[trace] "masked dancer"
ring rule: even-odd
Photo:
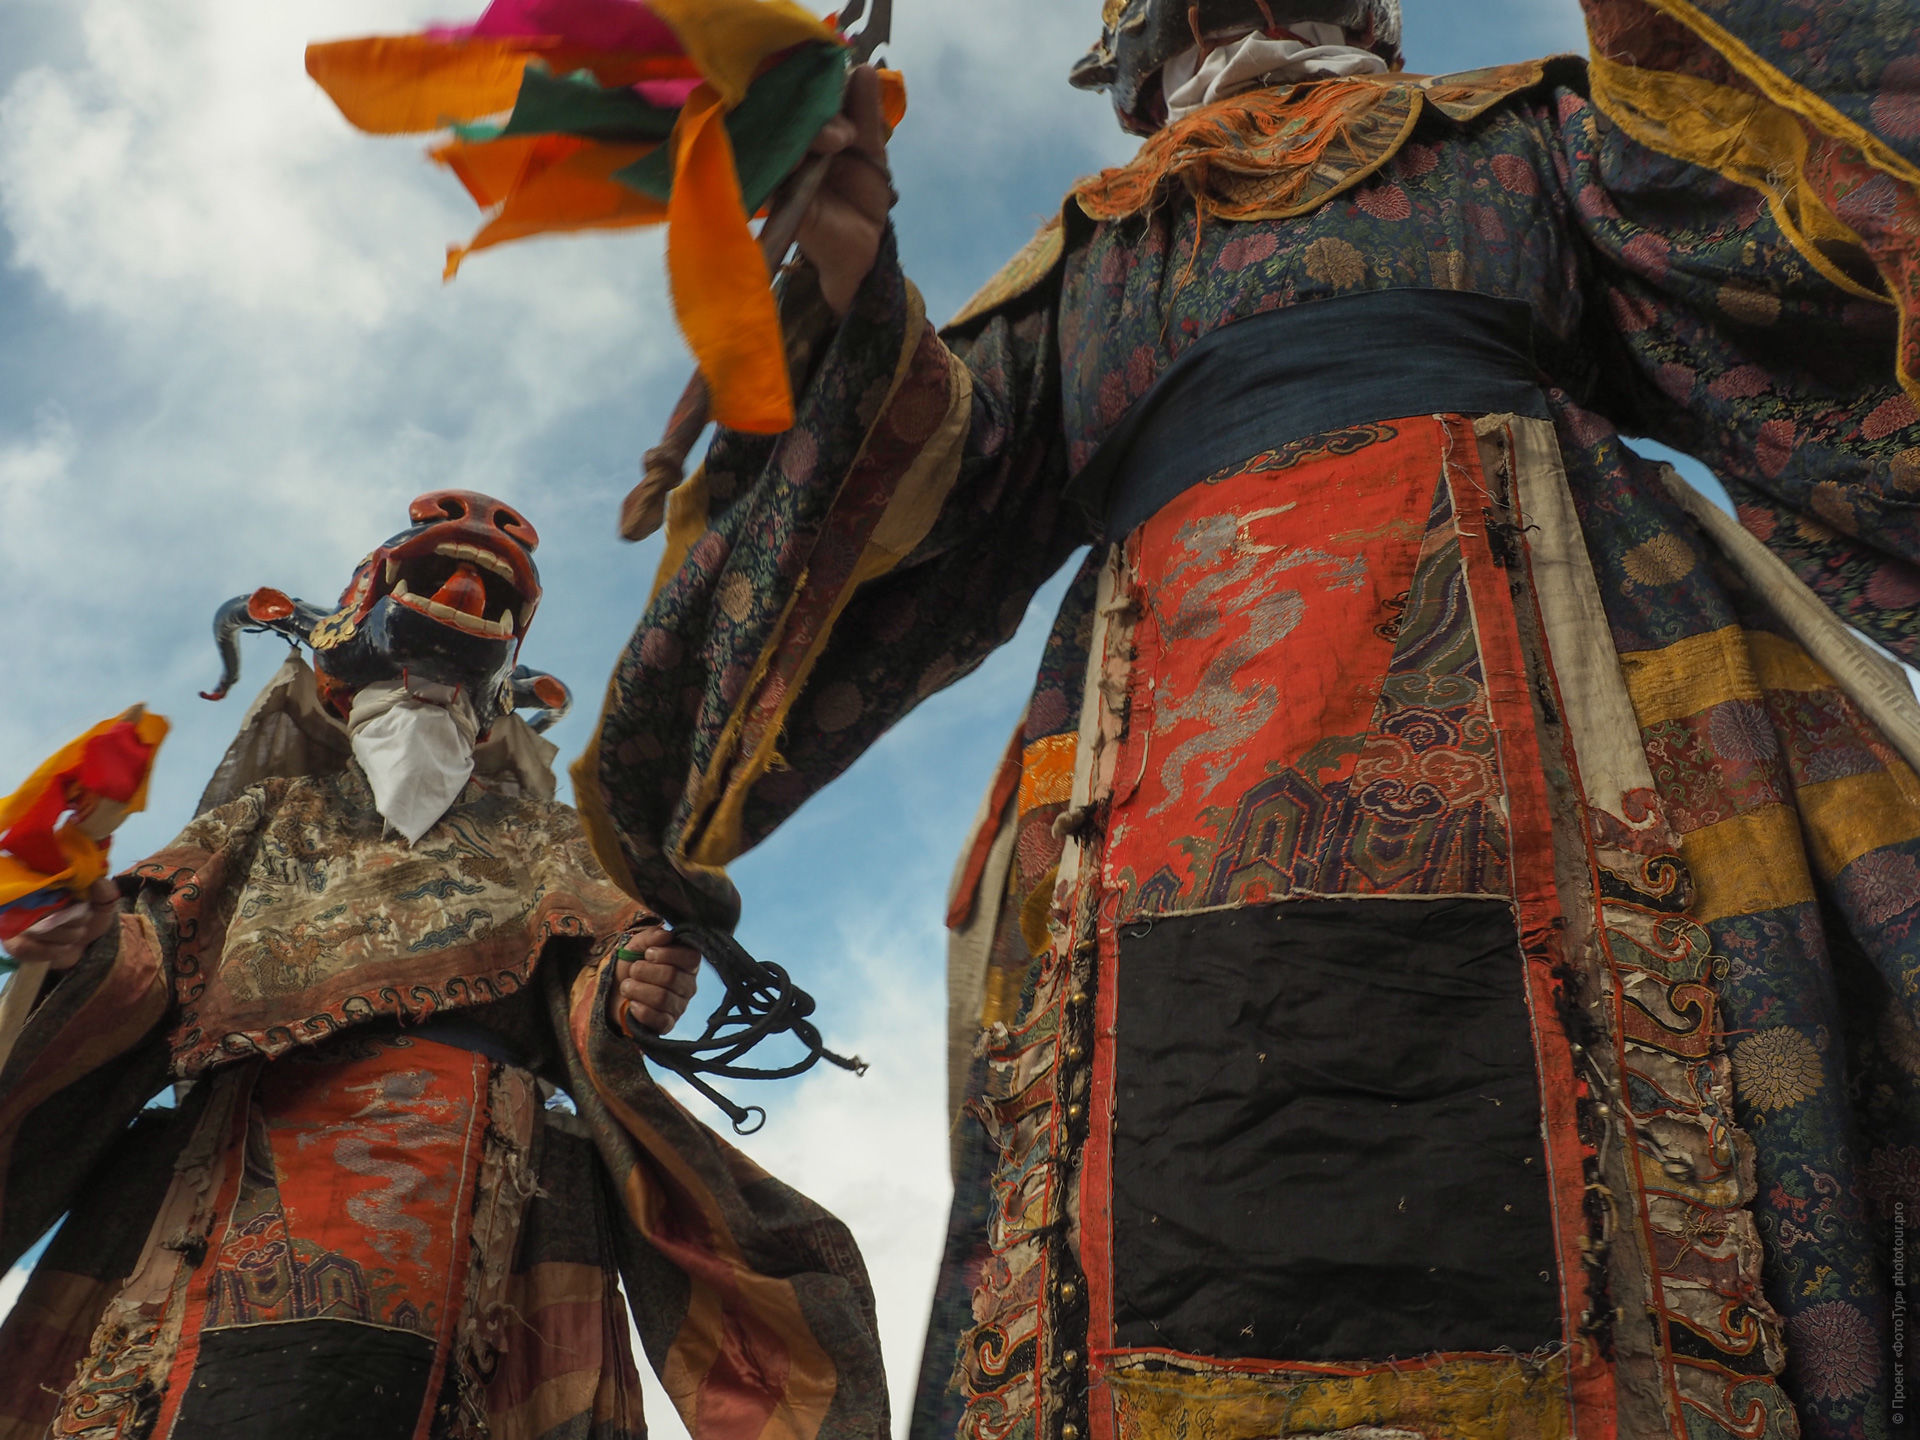
[[[870,1288],[845,1227],[714,1137],[655,1087],[631,1035],[670,1028],[687,1006],[699,957],[605,878],[573,812],[554,800],[553,747],[537,733],[566,709],[567,687],[516,662],[541,595],[534,528],[508,504],[452,489],[415,499],[409,526],[367,557],[331,609],[263,589],[223,607],[215,626],[227,663],[216,698],[237,678],[239,631],[276,630],[296,651],[254,704],[189,825],[172,844],[10,946],[55,976],[0,1068],[0,1268],[64,1217],[0,1333],[0,1435],[173,1440],[417,1440],[439,1437],[636,1440],[645,1434],[628,1314],[690,1433],[701,1440],[879,1440],[888,1433]],[[142,1108],[171,1080],[177,1108]]]

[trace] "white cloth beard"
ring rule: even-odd
[[[444,816],[473,773],[477,720],[468,697],[454,687],[391,681],[366,686],[355,694],[348,721],[353,753],[369,779],[376,809],[393,829],[404,836],[410,848]]]
[[[1202,59],[1197,45],[1168,60],[1161,75],[1170,124],[1178,121],[1208,105],[1260,85],[1296,83],[1305,80],[1385,73],[1389,67],[1377,53],[1347,43],[1347,35],[1340,27],[1321,23],[1300,23],[1289,27],[1301,40],[1275,39],[1258,32],[1218,46]]]

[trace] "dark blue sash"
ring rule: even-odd
[[[1106,538],[1118,541],[1184,491],[1225,468],[1295,440],[1372,421],[1436,414],[1506,414],[1550,419],[1533,360],[1530,307],[1521,302],[1456,290],[1385,290],[1302,304],[1236,321],[1208,335],[1180,357],[1136,403],[1069,487],[1069,494]]]

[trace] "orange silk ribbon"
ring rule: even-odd
[[[686,337],[712,392],[715,419],[724,426],[753,433],[780,433],[793,425],[793,406],[780,327],[766,262],[748,225],[732,147],[724,123],[725,103],[711,86],[703,85],[685,102],[675,132],[675,175],[668,211],[668,268],[672,297]]]

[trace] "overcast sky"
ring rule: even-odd
[[[221,707],[194,698],[218,673],[207,624],[220,601],[264,584],[330,602],[361,555],[403,524],[411,496],[443,485],[480,489],[516,503],[541,530],[546,598],[523,658],[572,682],[582,706],[553,736],[569,759],[583,742],[600,687],[643,602],[658,550],[615,540],[614,513],[688,373],[665,303],[660,243],[652,234],[550,240],[477,255],[451,287],[439,282],[444,248],[477,228],[465,195],[410,142],[353,134],[301,70],[305,43],[469,16],[429,0],[0,0],[0,615],[0,791],[75,732],[138,701],[174,720],[148,814],[122,832],[122,859],[159,847],[183,822],[253,690],[277,665],[277,641],[252,639],[237,694]],[[852,1223],[875,1276],[898,1416],[905,1417],[947,1204],[941,911],[952,858],[1022,703],[1057,588],[1043,595],[1020,638],[981,673],[934,700],[734,873],[748,902],[742,939],[815,991],[829,1042],[874,1062],[864,1081],[832,1072],[752,1096],[774,1113],[751,1153]],[[935,314],[951,313],[1054,209],[1073,178],[1132,153],[1103,100],[1069,90],[1063,76],[1097,29],[1099,0],[898,0],[892,62],[908,76],[913,110],[895,145],[901,251]],[[1408,51],[1414,69],[1448,71],[1583,47],[1576,0],[1409,0]],[[0,1310],[18,1293],[18,1275],[0,1278]],[[655,1404],[660,1435],[680,1432]]]

